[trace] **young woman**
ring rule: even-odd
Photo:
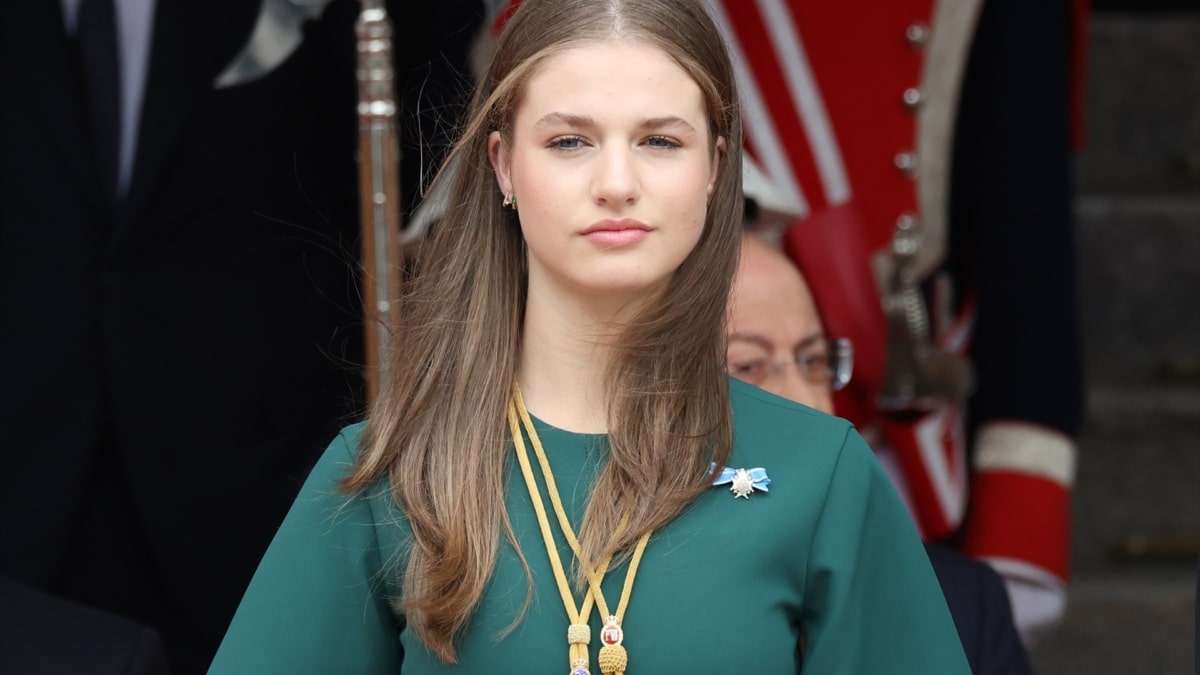
[[[724,363],[724,307],[738,256],[741,214],[741,129],[732,69],[719,34],[697,0],[527,0],[506,26],[458,146],[452,197],[404,309],[393,376],[365,425],[347,428],[318,464],[260,566],[212,667],[213,673],[622,673],[791,673],[803,670],[821,673],[967,673],[962,651],[917,535],[869,450],[848,425],[726,378]]]

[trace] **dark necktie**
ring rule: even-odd
[[[115,199],[117,192],[120,132],[120,79],[118,41],[114,0],[82,0],[78,14],[77,35],[90,115],[93,144],[104,192]]]

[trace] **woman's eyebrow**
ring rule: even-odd
[[[595,121],[591,116],[574,114],[559,112],[552,112],[539,119],[534,125],[535,128],[547,126],[563,125],[575,128],[593,128],[597,126]]]
[[[560,112],[550,112],[539,119],[534,124],[535,128],[560,125],[573,128],[588,129],[593,129],[598,126],[596,121],[592,116]],[[670,115],[643,119],[638,123],[638,128],[645,131],[654,131],[671,128],[678,128],[690,131],[695,131],[695,127],[686,120],[677,116]]]
[[[642,121],[638,128],[651,131],[669,128],[681,128],[686,130],[695,131],[693,125],[684,119],[676,116],[665,116],[661,117],[649,118]]]

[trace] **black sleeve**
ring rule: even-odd
[[[1051,427],[1073,438],[1078,434],[1082,413],[1082,373],[1078,316],[1069,120],[1070,37],[1069,8],[1066,0],[1008,0],[985,2],[965,76],[954,150],[951,196],[951,271],[962,287],[975,289],[979,312],[972,350],[978,386],[972,402],[972,427],[997,419],[1016,420]]]
[[[124,673],[128,675],[169,675],[169,670],[160,640],[153,630],[119,616],[72,603],[0,576],[0,673]]]
[[[972,671],[973,675],[1031,675],[1032,669],[1013,620],[1011,608],[1004,583],[995,570],[988,565],[940,545],[927,543],[925,548],[946,600]]]

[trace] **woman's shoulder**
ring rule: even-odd
[[[802,438],[806,443],[835,443],[840,446],[853,427],[848,421],[778,396],[738,380],[730,378],[730,397],[734,420],[735,436],[740,439],[776,440],[789,439],[793,442]]]
[[[338,433],[333,445],[341,445],[352,460],[356,459],[361,447],[362,439],[367,425],[367,421],[359,421],[343,427]]]
[[[320,493],[327,492],[331,494],[341,493],[341,482],[350,475],[360,452],[365,423],[359,422],[344,427],[332,438],[309,472],[306,482],[308,486]]]
[[[402,544],[409,531],[406,519],[393,498],[390,484],[386,476],[365,487],[346,494],[341,491],[340,485],[351,473],[359,455],[363,450],[363,441],[367,423],[363,421],[344,426],[332,441],[310,476],[310,480],[317,475],[325,488],[340,494],[337,510],[339,516],[355,512],[363,514],[351,519],[358,519],[360,526],[365,519],[375,528],[380,546],[385,549],[390,549]],[[336,518],[334,522],[340,522],[341,518]]]
[[[772,478],[807,485],[812,490],[822,492],[834,478],[839,464],[866,465],[875,461],[850,422],[777,396],[739,381],[731,381],[730,389],[734,423],[734,443],[730,459],[731,466],[763,467]]]

